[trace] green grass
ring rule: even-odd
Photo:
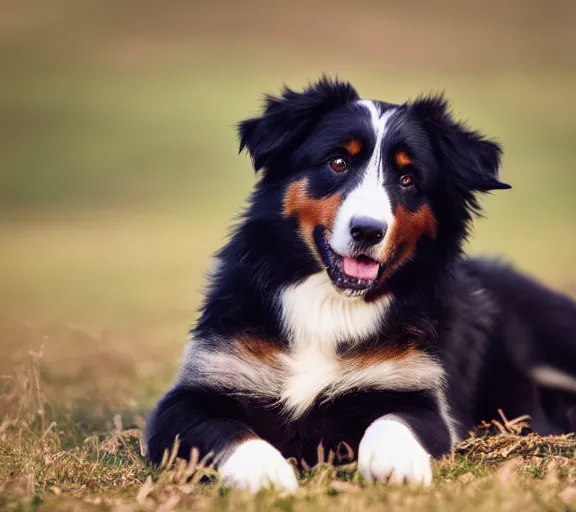
[[[432,10],[426,2],[321,2],[257,3],[137,2],[105,3],[88,0],[4,2],[0,22],[0,364],[0,510],[61,509],[166,510],[170,508],[256,510],[495,510],[570,510],[575,500],[573,439],[523,440],[506,432],[493,441],[471,440],[451,457],[437,463],[434,488],[424,491],[364,486],[352,470],[339,471],[326,464],[304,477],[302,488],[294,498],[267,492],[256,498],[222,490],[217,482],[203,487],[194,479],[205,472],[172,468],[158,474],[143,463],[138,442],[148,409],[174,379],[188,327],[193,323],[211,253],[221,245],[231,218],[239,211],[255,180],[248,158],[237,155],[236,122],[257,112],[262,93],[277,92],[283,82],[298,89],[324,71],[353,81],[363,96],[401,102],[422,92],[445,90],[458,116],[502,142],[506,151],[501,176],[515,188],[484,198],[486,218],[478,221],[469,250],[500,255],[559,289],[576,292],[574,221],[576,217],[573,135],[576,131],[573,6],[559,0],[549,1],[543,11],[536,1],[502,5],[496,2],[440,3]]]

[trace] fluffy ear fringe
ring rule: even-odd
[[[456,122],[449,112],[448,103],[442,94],[420,97],[408,104],[408,108],[425,123],[430,133],[432,140],[437,142],[439,153],[445,168],[449,171],[454,182],[465,193],[486,192],[493,190],[512,188],[498,179],[502,150],[500,144],[486,138],[478,132],[469,129],[462,123]]]
[[[246,149],[250,155],[255,171],[268,167],[280,156],[295,147],[313,127],[315,122],[324,114],[338,107],[359,99],[358,94],[350,83],[323,76],[318,82],[311,84],[301,92],[295,92],[285,86],[280,96],[273,96],[269,95],[265,97],[263,112],[261,116],[245,120],[238,124],[239,144],[240,153]]]

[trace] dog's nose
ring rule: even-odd
[[[368,217],[356,217],[352,219],[350,226],[350,233],[354,241],[362,244],[371,246],[379,243],[383,239],[386,232],[387,226],[384,222]]]

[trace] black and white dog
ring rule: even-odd
[[[176,383],[158,404],[149,421],[147,439],[149,458],[156,464],[179,437],[179,456],[187,458],[194,446],[204,455],[211,452],[225,483],[253,491],[269,484],[292,491],[298,484],[288,456],[313,465],[320,441],[328,451],[347,443],[357,455],[359,471],[368,480],[430,484],[432,458],[444,454],[482,420],[496,418],[499,407],[510,417],[531,414],[533,430],[543,433],[561,433],[574,430],[576,423],[576,304],[498,263],[463,257],[462,246],[474,214],[478,212],[477,193],[510,187],[497,179],[501,147],[452,119],[442,97],[425,97],[400,105],[361,99],[352,85],[324,78],[300,93],[285,89],[280,97],[267,97],[263,115],[239,124],[240,149],[247,148],[256,169],[263,170],[248,207],[228,242],[219,252],[199,321],[193,330]]]

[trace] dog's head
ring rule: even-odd
[[[476,193],[510,187],[497,179],[501,150],[499,146],[453,120],[443,99],[437,96],[422,98],[400,105],[361,99],[350,84],[324,78],[301,93],[286,89],[280,97],[268,97],[262,116],[241,122],[239,126],[241,150],[247,148],[256,170],[264,172],[258,187],[257,201],[275,203],[282,216],[296,226],[308,257],[325,269],[335,288],[346,296],[370,298],[391,278],[417,262],[459,251],[473,212],[478,209]]]

